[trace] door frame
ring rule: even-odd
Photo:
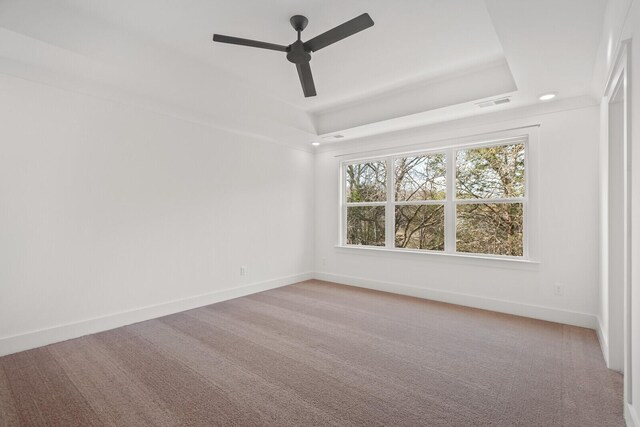
[[[611,356],[614,352],[623,351],[623,366],[614,368],[624,370],[624,399],[627,404],[632,404],[631,369],[631,241],[631,171],[630,107],[629,62],[630,40],[626,40],[621,43],[605,89],[603,100],[605,110],[603,117],[606,121],[606,147],[608,160],[610,147],[609,132],[609,104],[620,90],[623,97],[623,130],[622,141],[623,161],[621,166],[623,170],[623,204],[624,208],[623,235],[623,300],[614,302],[618,309],[623,309],[623,349],[608,345],[609,357],[608,362],[615,358]],[[605,245],[606,261],[608,267],[609,251],[609,233],[601,244]],[[613,315],[610,305],[608,313],[608,326],[609,330],[615,326],[611,320]],[[606,176],[607,182],[607,210],[609,206],[608,196],[609,192],[609,171],[607,166]],[[610,297],[610,285],[607,273],[607,291]],[[607,227],[610,220],[607,218]],[[611,336],[608,330],[607,335]]]

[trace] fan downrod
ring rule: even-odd
[[[300,15],[295,15],[290,18],[290,22],[292,26],[296,31],[299,39],[287,47],[287,59],[291,62],[298,65],[309,63],[311,56],[308,50],[304,46],[303,42],[301,40],[301,33],[306,27],[308,23],[308,19],[304,16]]]

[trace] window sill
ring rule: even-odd
[[[389,249],[385,247],[364,246],[350,245],[335,245],[335,248],[341,251],[365,253],[369,255],[380,255],[387,256],[391,254],[396,254],[401,257],[411,256],[426,257],[437,257],[441,259],[458,263],[466,263],[479,265],[498,266],[506,267],[510,266],[515,267],[537,267],[541,262],[524,258],[489,256],[473,254],[456,254],[432,251],[415,250],[405,249]]]

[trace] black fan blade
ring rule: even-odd
[[[287,46],[280,45],[264,42],[246,39],[229,36],[214,34],[213,37],[213,41],[218,42],[240,45],[259,48],[274,50],[279,51],[286,52]]]
[[[374,23],[370,16],[366,13],[363,14],[340,25],[330,30],[311,39],[304,43],[305,48],[313,52],[323,48],[370,27],[374,25]]]
[[[309,63],[300,64],[296,64],[296,66],[302,87],[305,98],[306,97],[316,96],[316,92],[312,74]]]

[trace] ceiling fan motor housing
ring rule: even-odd
[[[295,64],[302,64],[310,62],[311,58],[310,53],[306,50],[302,41],[298,40],[287,48],[287,59],[291,62]]]

